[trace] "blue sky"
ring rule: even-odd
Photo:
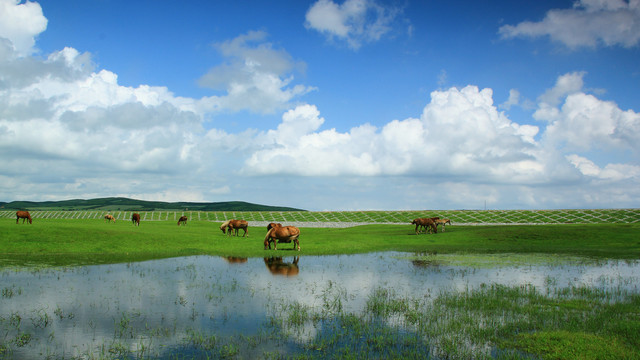
[[[346,0],[253,2],[51,1],[30,2],[0,0],[0,160],[0,200],[51,200],[119,196],[168,201],[219,201],[236,200],[317,210],[432,209],[593,208],[640,207],[640,3],[615,0],[454,2]]]

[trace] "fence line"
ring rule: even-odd
[[[336,211],[314,212],[294,211],[290,212],[272,211],[214,211],[210,212],[196,211],[167,211],[163,217],[163,211],[139,211],[143,221],[168,221],[172,212],[174,222],[179,216],[187,215],[190,221],[201,221],[220,222],[231,219],[244,219],[249,221],[268,222],[296,222],[375,223],[386,224],[390,223],[407,224],[417,217],[437,217],[450,219],[453,224],[571,224],[604,223],[640,223],[640,209],[577,209],[575,210],[436,210],[412,211]],[[30,212],[33,219],[58,219],[101,220],[105,215],[110,213],[118,220],[129,220],[133,211],[112,211],[84,210],[72,211],[50,210],[36,210]],[[9,210],[0,210],[0,219],[8,219],[15,218],[15,211]]]

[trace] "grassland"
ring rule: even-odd
[[[34,220],[33,224],[16,224],[11,218],[0,221],[0,257],[5,262],[32,262],[58,265],[121,262],[202,254],[253,257],[271,256],[276,250],[264,250],[263,242],[266,231],[262,226],[249,228],[249,237],[227,237],[219,229],[219,223],[210,221],[190,221],[187,226],[177,226],[173,220],[142,221],[138,228],[128,221],[107,223],[99,219],[87,219],[42,218]],[[376,224],[342,228],[323,228],[301,227],[301,255],[326,255],[389,251],[457,253],[546,253],[616,258],[640,258],[640,224],[599,224],[507,225],[448,226],[445,233],[415,235],[413,226],[407,223],[403,225],[387,224]],[[278,252],[292,252],[292,244],[280,244]]]

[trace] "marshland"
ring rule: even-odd
[[[300,218],[277,218],[277,213],[223,214],[250,220],[249,237],[226,237],[218,228],[222,215],[215,213],[190,214],[187,226],[176,226],[173,213],[144,213],[140,227],[134,227],[124,214],[113,224],[90,212],[34,213],[33,224],[18,224],[8,215],[1,220],[0,321],[0,358],[106,359],[139,358],[187,359],[374,358],[474,358],[501,359],[640,358],[640,303],[640,245],[636,211],[604,210],[557,214],[524,217],[519,213],[461,212],[443,232],[416,235],[410,222],[415,212],[280,213]],[[266,229],[259,221],[312,223],[323,216],[324,227],[301,226],[300,252],[293,250],[291,244],[281,244],[276,251],[262,249]],[[593,220],[603,216],[619,221]]]

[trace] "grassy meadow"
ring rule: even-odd
[[[5,262],[29,262],[59,264],[111,263],[201,254],[252,257],[259,257],[271,255],[275,250],[264,250],[263,243],[266,230],[263,226],[250,226],[248,237],[228,237],[219,230],[219,222],[208,220],[190,220],[187,226],[177,226],[173,219],[143,220],[138,228],[129,221],[123,220],[108,224],[100,218],[57,218],[35,217],[33,224],[17,224],[7,217],[0,222],[0,258]],[[415,235],[413,226],[406,220],[405,224],[375,224],[341,228],[301,227],[301,255],[328,255],[388,251],[460,253],[546,253],[617,258],[640,258],[640,224],[573,224],[456,226],[456,220],[441,233]],[[279,244],[278,252],[292,252],[293,244]]]

